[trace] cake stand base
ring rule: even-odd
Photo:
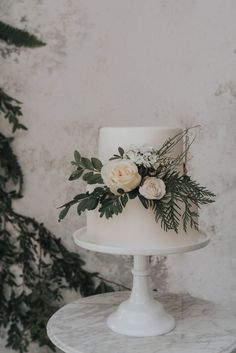
[[[130,336],[143,337],[161,335],[171,331],[175,326],[175,321],[173,317],[167,313],[161,303],[154,299],[152,293],[149,282],[149,257],[137,255],[134,258],[134,269],[132,270],[133,276],[133,286],[131,294],[128,300],[121,303],[117,310],[108,317],[107,322],[109,328],[118,333]]]
[[[117,310],[108,317],[107,322],[108,327],[115,332],[129,336],[144,337],[160,335],[167,333],[174,329],[175,325],[175,321],[173,317],[167,313],[161,304],[153,298],[153,292],[151,289],[149,281],[149,255],[162,255],[178,253],[182,253],[199,249],[205,247],[209,242],[209,238],[203,233],[199,231],[199,235],[193,243],[171,247],[160,248],[159,246],[144,249],[139,247],[125,247],[109,245],[103,245],[92,242],[88,239],[86,228],[75,231],[73,236],[75,243],[79,246],[86,249],[103,253],[126,255],[134,255],[134,267],[132,271],[133,275],[133,287],[129,299],[120,304]]]

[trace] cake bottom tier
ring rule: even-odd
[[[107,245],[121,247],[131,247],[147,249],[148,248],[175,248],[187,246],[190,246],[197,243],[202,240],[203,234],[192,228],[187,229],[187,232],[184,231],[182,225],[180,225],[178,233],[172,230],[170,231],[165,231],[161,226],[160,222],[156,223],[153,211],[149,209],[145,209],[140,203],[139,200],[130,200],[121,214],[110,219],[103,217],[101,218],[97,210],[87,212],[87,234],[88,240],[94,243],[102,245]]]

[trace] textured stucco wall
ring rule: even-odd
[[[217,193],[217,202],[201,211],[201,226],[212,236],[212,243],[206,248],[198,252],[153,260],[153,282],[160,290],[187,291],[193,295],[217,301],[224,299],[231,300],[236,294],[236,246],[235,233],[236,225],[235,202],[236,196],[234,163],[236,127],[235,121],[236,105],[236,2],[232,0],[150,0],[146,1],[116,0],[85,1],[77,0],[41,0],[36,1],[18,0],[2,0],[0,4],[2,19],[12,24],[24,27],[41,36],[47,42],[47,46],[39,49],[10,50],[0,43],[1,69],[0,85],[4,86],[9,93],[23,101],[24,122],[29,128],[29,132],[19,132],[14,145],[25,173],[25,197],[16,203],[17,210],[28,214],[42,221],[71,248],[75,250],[71,237],[72,232],[84,223],[85,217],[77,218],[75,212],[58,225],[56,207],[83,188],[82,184],[67,182],[71,170],[70,161],[75,148],[87,155],[96,155],[98,129],[100,126],[161,125],[188,126],[200,124],[201,128],[191,152],[193,157],[190,162],[190,169],[193,176]],[[88,268],[101,271],[104,276],[128,284],[130,280],[130,258],[81,252],[87,259]]]

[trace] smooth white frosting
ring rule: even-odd
[[[181,226],[177,235],[174,231],[164,231],[160,223],[155,222],[153,210],[144,208],[138,199],[129,200],[122,213],[117,216],[115,214],[112,219],[101,218],[97,210],[87,212],[87,229],[88,239],[93,242],[99,244],[122,246],[131,246],[135,244],[135,247],[145,248],[156,247],[165,248],[169,246],[179,246],[188,245],[197,241],[198,232],[190,228],[186,234]],[[174,136],[179,133],[182,129],[163,127],[122,127],[112,128],[108,127],[100,129],[99,140],[99,157],[103,163],[107,162],[110,157],[116,152],[119,146],[125,149],[132,145],[136,145],[140,146],[144,144],[150,145],[156,148],[160,148],[167,139]],[[183,151],[183,143],[181,140],[170,153],[174,157]]]

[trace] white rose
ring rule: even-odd
[[[108,186],[112,192],[116,194],[118,189],[123,189],[126,193],[134,189],[139,185],[141,181],[141,177],[135,164],[129,160],[114,160],[110,161],[103,166],[101,172],[102,178],[106,186]]]
[[[163,198],[166,193],[165,183],[160,179],[155,178],[157,177],[146,177],[143,184],[139,189],[140,194],[144,196],[147,199],[151,199],[149,200],[155,199],[159,199]]]

